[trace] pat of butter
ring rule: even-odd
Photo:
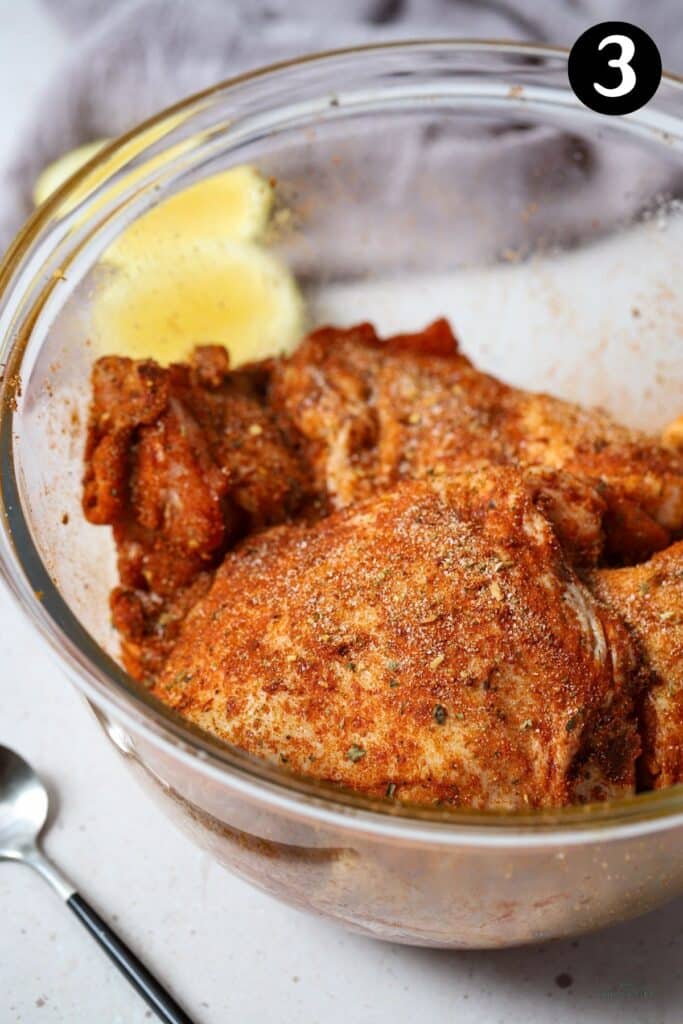
[[[199,237],[190,246],[181,240],[159,248],[156,255],[102,267],[92,309],[93,340],[98,351],[138,358],[151,357],[164,364],[186,360],[195,344],[221,344],[228,350],[232,366],[291,350],[303,332],[303,302],[293,279],[282,263],[254,242],[220,238]]]
[[[189,245],[201,244],[204,239],[258,240],[267,225],[273,204],[273,188],[255,169],[248,165],[241,165],[201,181],[168,198],[148,211],[130,225],[108,249],[105,256],[108,261],[124,265],[134,264],[141,266],[147,261],[158,262],[157,247],[184,242]]]
[[[185,360],[196,344],[223,344],[230,354],[231,366],[292,350],[304,331],[304,305],[295,281],[283,263],[259,244],[275,204],[273,188],[252,166],[242,164],[204,180],[162,201],[131,224],[106,250],[97,269],[91,309],[92,341],[97,352],[155,359],[163,364]],[[34,194],[44,199],[71,174],[103,144],[97,143],[68,154],[41,175]]]

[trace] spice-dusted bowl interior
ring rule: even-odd
[[[656,432],[683,412],[683,304],[676,287],[681,272],[681,85],[666,77],[655,100],[637,115],[609,120],[582,107],[567,88],[565,53],[504,44],[441,42],[359,50],[300,61],[234,81],[181,104],[101,152],[35,214],[8,254],[2,271],[0,319],[5,375],[2,421],[2,562],[7,581],[75,684],[87,695],[109,736],[167,808],[218,860],[274,894],[379,937],[440,946],[498,946],[580,932],[638,913],[683,890],[680,856],[683,802],[680,786],[596,805],[515,814],[399,805],[306,779],[211,739],[166,709],[120,669],[118,637],[110,622],[108,597],[117,575],[111,534],[86,522],[80,506],[90,371],[96,358],[126,346],[138,357],[161,339],[182,357],[182,345],[214,341],[214,325],[232,324],[228,343],[238,360],[277,353],[313,326],[371,321],[382,335],[416,330],[438,317],[448,316],[464,350],[480,367],[513,384],[604,407],[626,424]],[[193,246],[181,246],[149,228],[134,236],[146,213],[202,182],[243,167],[254,169],[270,193],[257,244],[243,233],[227,239],[203,225]],[[246,260],[260,274],[251,293],[240,276]],[[173,251],[171,272],[160,260],[165,245]],[[262,317],[274,294],[275,319]]]

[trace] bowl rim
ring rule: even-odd
[[[470,844],[499,846],[572,844],[632,834],[643,834],[683,824],[683,784],[589,806],[518,812],[416,807],[367,797],[329,783],[304,778],[206,735],[166,707],[135,682],[92,639],[64,602],[37,550],[24,517],[14,465],[11,428],[16,405],[11,383],[20,368],[33,321],[29,316],[23,332],[6,347],[7,367],[0,400],[0,569],[8,588],[33,626],[42,635],[73,682],[96,707],[111,713],[115,723],[122,720],[166,752],[273,810],[277,808],[304,820],[401,840],[433,844]],[[388,51],[403,51],[408,55],[427,50],[542,57],[567,61],[567,48],[502,40],[442,38],[424,38],[333,49],[267,65],[227,79],[169,106],[102,148],[33,213],[8,248],[0,264],[0,303],[10,293],[20,264],[52,216],[100,164],[121,153],[125,146],[175,115],[193,110],[201,101],[228,93],[245,83],[280,75],[292,69],[347,57],[367,61]],[[683,76],[664,72],[661,80],[683,91]],[[111,736],[118,745],[126,747],[126,738]],[[118,727],[107,723],[110,734]]]

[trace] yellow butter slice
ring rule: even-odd
[[[107,251],[106,258],[120,262],[144,258],[151,248],[185,236],[191,241],[198,236],[225,236],[237,239],[254,239],[260,236],[268,222],[273,202],[273,188],[251,165],[240,165],[201,181],[166,199],[145,213],[126,229]],[[102,148],[108,140],[99,140],[82,146],[65,154],[43,171],[35,183],[33,196],[36,206],[43,202]]]
[[[116,263],[101,267],[92,313],[93,339],[97,351],[127,355],[133,358],[151,357],[163,364],[186,360],[195,344],[222,344],[228,349],[232,366],[292,350],[305,329],[303,303],[293,278],[280,261],[254,242],[203,237],[195,239],[190,248],[182,241],[158,249],[156,257],[148,251],[141,263]]]
[[[165,199],[137,219],[104,251],[97,269],[91,307],[92,339],[97,353],[128,355],[133,358],[153,358],[163,364],[186,359],[196,344],[222,344],[228,349],[232,366],[292,350],[304,330],[303,303],[295,281],[283,263],[258,244],[271,215],[274,199],[273,187],[252,166],[245,164],[223,171]],[[101,142],[78,148],[47,168],[36,184],[35,201],[42,201],[105,143]]]
[[[255,169],[248,165],[241,165],[206,179],[170,197],[147,212],[125,230],[106,252],[105,259],[122,264],[146,261],[150,256],[155,259],[155,250],[160,246],[172,245],[184,240],[191,246],[197,240],[222,237],[239,240],[254,240],[261,235],[268,221],[273,203],[273,189]]]

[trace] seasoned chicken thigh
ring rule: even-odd
[[[442,474],[481,458],[567,472],[600,493],[609,559],[626,563],[647,557],[670,542],[670,532],[683,530],[683,452],[664,447],[657,439],[621,426],[600,410],[588,409],[549,396],[516,389],[474,368],[460,351],[446,320],[439,320],[421,334],[396,336],[382,343],[368,324],[342,331],[324,328],[311,334],[289,358],[276,363],[270,392],[272,406],[285,412],[305,438],[319,489],[329,494],[335,507],[343,507],[378,488],[406,477],[416,478]]]
[[[268,363],[229,372],[227,354],[221,347],[196,348],[191,365],[174,365],[164,370],[154,362],[108,357],[98,360],[93,371],[93,394],[86,451],[83,505],[85,515],[92,523],[113,525],[121,586],[114,591],[111,601],[114,622],[124,637],[124,662],[136,678],[147,678],[159,669],[186,612],[207,587],[226,546],[250,530],[281,522],[297,511],[302,513],[311,494],[310,474],[286,425],[270,411],[264,399],[269,370]]]
[[[401,483],[311,525],[284,525],[249,538],[227,555],[208,594],[192,609],[153,692],[197,725],[254,754],[285,764],[294,772],[339,783],[364,793],[420,803],[437,801],[480,808],[540,807],[615,796],[632,791],[638,743],[633,707],[639,679],[636,657],[627,633],[615,616],[593,598],[566,562],[551,525],[533,504],[525,477],[514,469],[489,465],[445,478]]]
[[[641,705],[641,729],[643,748],[643,782],[656,788],[683,782],[683,541],[654,556],[649,562],[630,568],[597,571],[590,578],[591,587],[628,625],[642,652],[651,677]]]

